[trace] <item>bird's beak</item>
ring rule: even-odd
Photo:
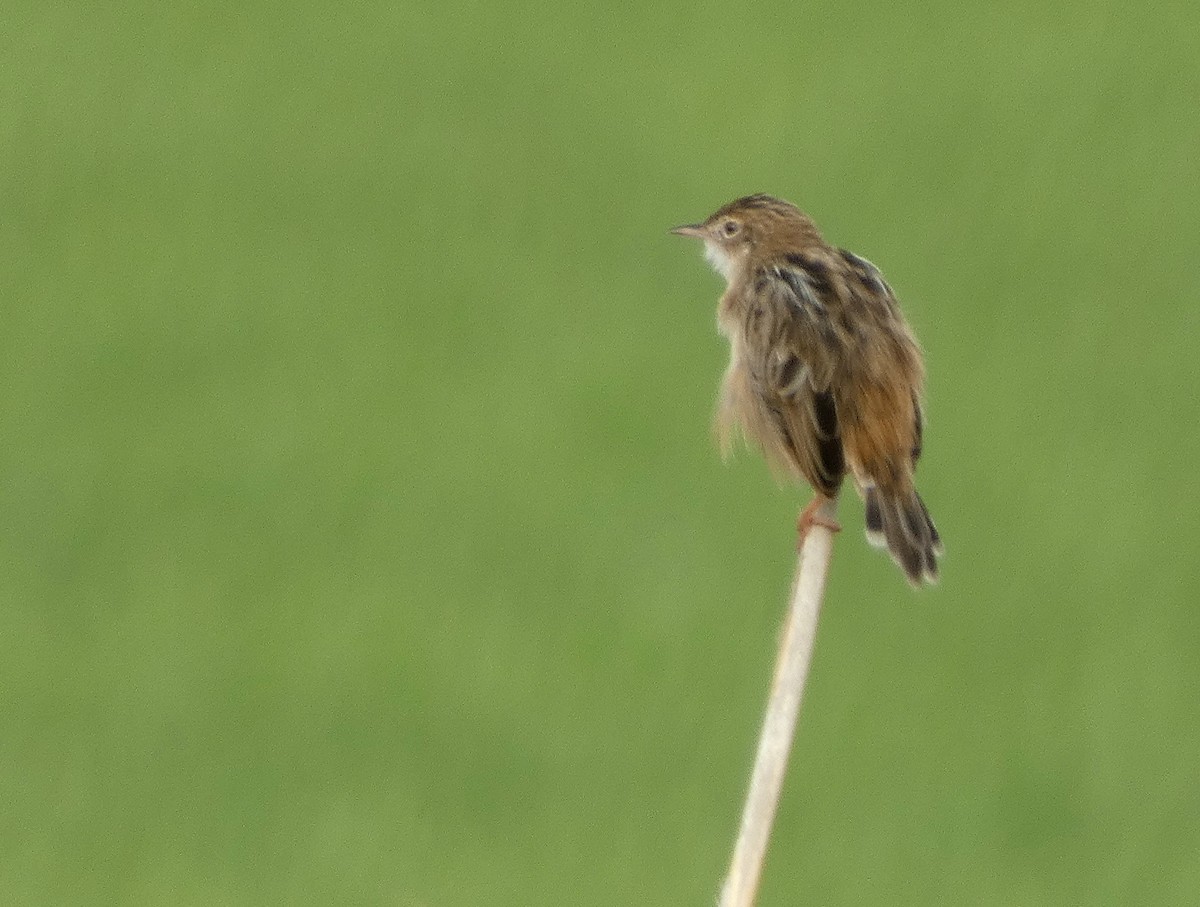
[[[689,224],[675,227],[668,232],[676,235],[700,238],[704,238],[707,234],[702,224]]]

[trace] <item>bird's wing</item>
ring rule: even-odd
[[[823,275],[790,260],[764,268],[755,276],[753,302],[748,308],[743,340],[750,386],[756,391],[757,417],[762,424],[751,432],[762,444],[769,461],[779,466],[782,459],[818,490],[830,496],[837,491],[845,470],[839,419],[832,388],[834,364],[826,335],[829,329],[826,308],[828,297]]]

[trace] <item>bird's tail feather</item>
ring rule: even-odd
[[[865,490],[865,518],[867,539],[875,547],[886,548],[914,586],[919,586],[922,582],[935,583],[938,577],[938,558],[944,553],[941,538],[922,499],[911,486],[896,493],[887,493],[873,485]]]

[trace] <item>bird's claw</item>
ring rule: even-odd
[[[840,532],[843,528],[835,519],[825,516],[822,512],[826,499],[818,495],[801,512],[797,520],[797,548],[801,547],[810,529],[814,526],[821,526],[834,533]]]

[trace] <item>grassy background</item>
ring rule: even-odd
[[[808,699],[760,904],[1191,904],[1200,886],[1200,489],[1197,478],[1200,15],[1193,5],[1100,3],[835,7],[674,2],[620,14],[585,4],[130,4],[108,9],[9,2],[0,36],[0,427],[0,898],[4,903],[530,905],[711,904],[732,842],[791,567],[791,522],[806,493],[775,488],[754,456],[721,466],[706,431],[724,351],[712,325],[719,284],[692,247],[664,232],[748,191],[771,191],[801,203],[837,242],[873,259],[895,285],[930,356],[930,426],[920,482],[950,549],[941,587],[918,595],[862,540],[859,508],[846,506]]]

